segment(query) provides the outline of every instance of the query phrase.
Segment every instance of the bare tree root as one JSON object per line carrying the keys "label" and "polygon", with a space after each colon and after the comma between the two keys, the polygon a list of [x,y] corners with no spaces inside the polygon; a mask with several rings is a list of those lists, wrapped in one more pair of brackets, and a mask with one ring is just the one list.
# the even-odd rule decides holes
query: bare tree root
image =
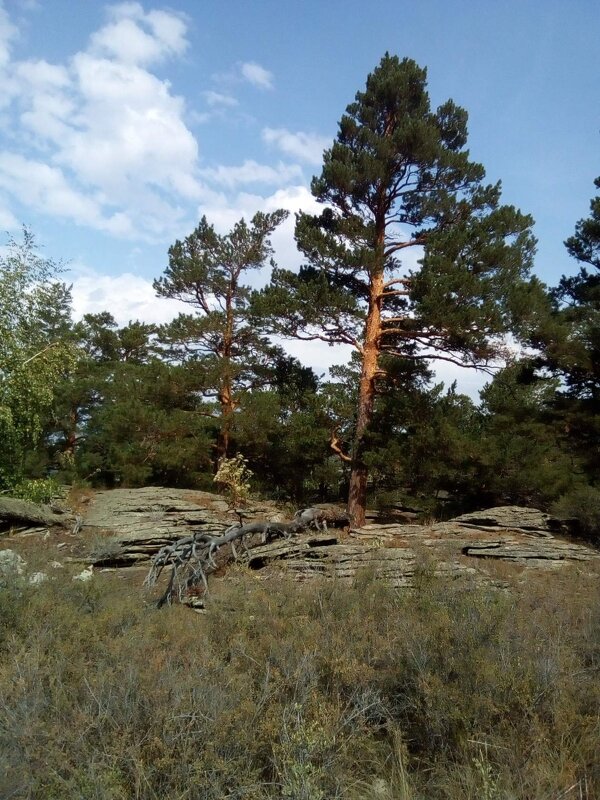
{"label": "bare tree root", "polygon": [[204,594],[208,594],[208,577],[218,569],[217,555],[221,549],[229,545],[234,561],[238,559],[236,543],[240,544],[248,554],[246,538],[259,533],[263,544],[277,537],[289,537],[305,531],[312,525],[320,530],[320,523],[326,528],[324,513],[322,509],[305,509],[296,513],[294,520],[287,522],[275,522],[261,521],[243,524],[240,516],[240,523],[230,527],[220,536],[212,536],[200,533],[189,535],[161,548],[153,558],[151,568],[144,582],[144,586],[150,588],[155,586],[165,568],[171,568],[171,573],[166,590],[156,604],[159,608],[176,600],[180,602],[192,591],[202,586]]}

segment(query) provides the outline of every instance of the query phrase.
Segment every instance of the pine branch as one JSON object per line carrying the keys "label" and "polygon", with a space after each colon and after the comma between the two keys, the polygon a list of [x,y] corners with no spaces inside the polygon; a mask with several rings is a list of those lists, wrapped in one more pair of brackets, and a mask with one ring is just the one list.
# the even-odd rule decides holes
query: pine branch
{"label": "pine branch", "polygon": [[342,450],[339,438],[337,435],[337,428],[332,431],[331,435],[330,444],[330,448],[339,456],[341,460],[348,463],[352,463],[352,457],[350,456]]}

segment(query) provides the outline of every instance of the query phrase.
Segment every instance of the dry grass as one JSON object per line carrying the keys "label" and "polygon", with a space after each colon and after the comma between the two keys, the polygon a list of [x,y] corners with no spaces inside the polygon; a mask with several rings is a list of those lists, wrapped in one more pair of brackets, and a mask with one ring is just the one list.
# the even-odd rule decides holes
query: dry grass
{"label": "dry grass", "polygon": [[423,569],[414,592],[394,592],[364,572],[351,588],[332,581],[302,585],[261,581],[241,570],[216,588],[207,614],[200,616],[179,607],[158,611],[146,607],[119,581],[73,584],[66,575],[34,590],[16,584],[0,590],[0,797],[51,800],[155,800],[170,797],[180,800],[377,798],[391,800],[509,800],[550,800],[600,797],[600,603],[593,577],[575,573],[556,575],[511,594],[443,584]]}

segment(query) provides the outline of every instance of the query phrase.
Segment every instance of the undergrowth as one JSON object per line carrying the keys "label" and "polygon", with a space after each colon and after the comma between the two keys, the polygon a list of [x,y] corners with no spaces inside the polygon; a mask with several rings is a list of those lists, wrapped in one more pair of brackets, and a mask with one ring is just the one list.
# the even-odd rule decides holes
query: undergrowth
{"label": "undergrowth", "polygon": [[252,799],[446,800],[600,798],[600,605],[586,578],[571,575],[571,583],[529,587],[519,595],[446,584],[423,573],[414,592],[393,591],[365,572],[350,588],[334,581],[306,584],[264,582],[242,573],[216,587],[207,614],[200,616],[178,606],[158,611],[95,580],[78,586],[65,577],[33,589],[14,584],[0,592],[0,797],[53,800]]}

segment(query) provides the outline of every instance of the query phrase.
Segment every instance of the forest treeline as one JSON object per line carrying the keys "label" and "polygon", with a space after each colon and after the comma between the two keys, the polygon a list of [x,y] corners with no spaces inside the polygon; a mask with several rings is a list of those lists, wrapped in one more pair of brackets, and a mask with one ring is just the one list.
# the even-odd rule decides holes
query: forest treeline
{"label": "forest treeline", "polygon": [[[273,264],[270,237],[287,212],[259,213],[220,235],[205,217],[188,237],[170,247],[164,272],[153,284],[159,297],[181,299],[190,311],[161,326],[134,321],[120,328],[108,311],[73,321],[70,288],[62,279],[60,265],[41,256],[30,231],[9,242],[0,264],[0,489],[20,493],[33,492],[31,479],[86,482],[109,487],[153,484],[214,489],[213,477],[221,459],[241,453],[253,475],[252,488],[261,494],[296,503],[348,499],[352,521],[361,524],[366,503],[384,505],[410,500],[433,510],[440,497],[451,512],[505,502],[547,507],[558,501],[566,515],[578,514],[585,528],[600,525],[600,195],[593,198],[589,217],[578,222],[566,246],[574,261],[574,273],[549,289],[533,275],[535,244],[530,217],[502,203],[500,185],[486,185],[484,168],[468,158],[466,112],[451,101],[431,110],[424,68],[386,54],[339,122],[339,131],[311,188],[323,212],[296,215],[296,243],[305,260],[298,273]],[[273,336],[352,345],[355,354],[346,366],[333,368],[327,379],[288,355]],[[434,381],[432,365],[436,358],[491,372],[479,402]],[[251,289],[251,273],[272,264],[271,281],[261,291]]]}

